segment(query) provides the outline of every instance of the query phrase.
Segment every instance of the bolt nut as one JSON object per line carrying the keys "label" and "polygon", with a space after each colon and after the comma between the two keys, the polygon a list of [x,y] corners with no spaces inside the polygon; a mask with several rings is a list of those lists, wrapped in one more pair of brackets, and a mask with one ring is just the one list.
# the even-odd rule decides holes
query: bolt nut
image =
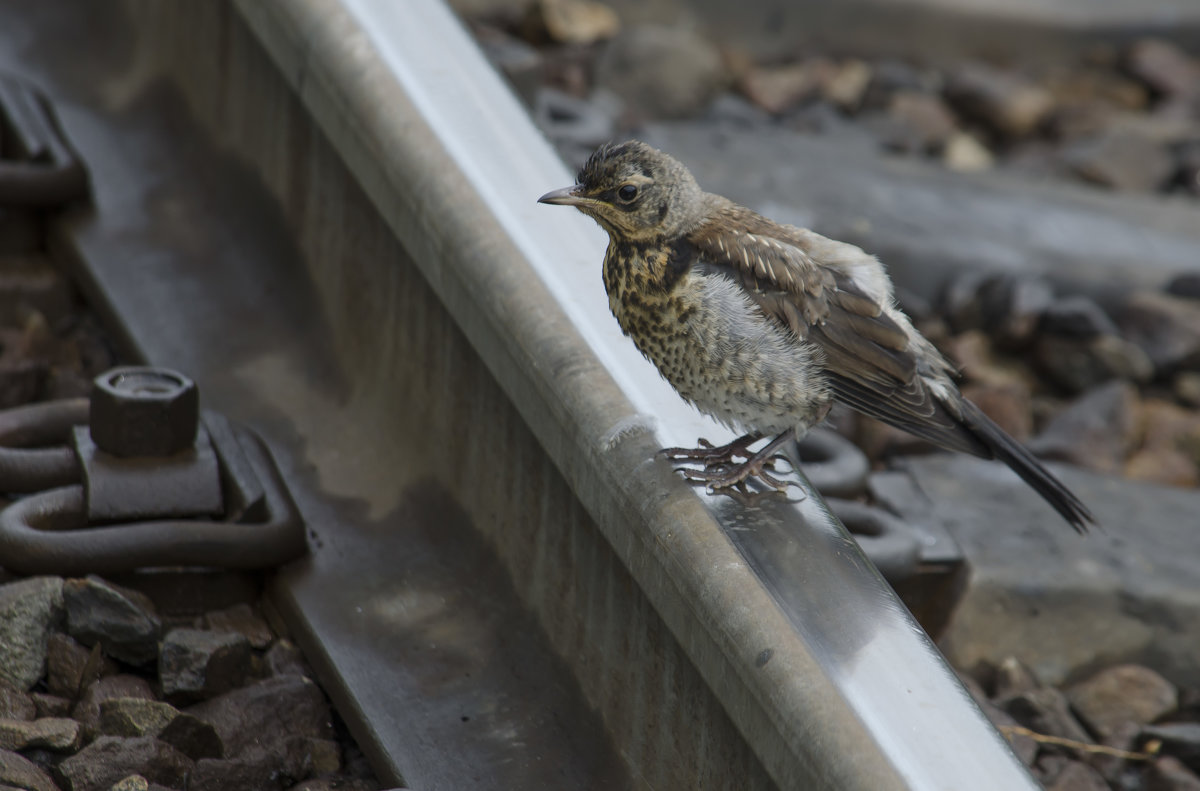
{"label": "bolt nut", "polygon": [[119,457],[160,457],[169,456],[192,447],[195,441],[199,417],[199,402],[198,389],[193,381],[177,372],[163,368],[130,366],[112,369],[95,378],[90,407],[89,426],[92,439],[101,450]]}

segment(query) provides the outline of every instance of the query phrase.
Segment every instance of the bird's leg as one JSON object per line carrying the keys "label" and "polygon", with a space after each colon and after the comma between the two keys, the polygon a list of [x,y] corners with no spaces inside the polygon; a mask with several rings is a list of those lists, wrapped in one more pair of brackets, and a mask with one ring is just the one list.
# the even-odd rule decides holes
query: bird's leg
{"label": "bird's leg", "polygon": [[748,447],[763,437],[761,433],[754,432],[746,434],[723,446],[714,446],[703,437],[698,440],[700,447],[694,448],[664,448],[657,453],[659,457],[674,461],[690,461],[703,462],[706,469],[711,467],[732,464],[736,455],[749,458],[753,455]]}
{"label": "bird's leg", "polygon": [[745,462],[730,467],[729,463],[721,463],[706,466],[702,471],[688,468],[678,468],[687,480],[705,483],[714,489],[720,489],[738,486],[755,477],[779,491],[786,490],[787,484],[768,473],[765,468],[769,465],[779,449],[787,442],[795,439],[795,429],[790,429],[778,435],[760,450],[749,456]]}

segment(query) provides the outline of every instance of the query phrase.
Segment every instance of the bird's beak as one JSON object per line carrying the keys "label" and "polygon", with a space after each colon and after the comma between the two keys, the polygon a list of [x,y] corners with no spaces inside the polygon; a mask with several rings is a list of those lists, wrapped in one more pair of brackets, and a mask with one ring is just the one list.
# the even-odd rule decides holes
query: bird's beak
{"label": "bird's beak", "polygon": [[537,202],[547,204],[577,206],[588,202],[588,199],[581,196],[578,191],[580,185],[572,185],[572,186],[559,189],[549,192],[539,198]]}

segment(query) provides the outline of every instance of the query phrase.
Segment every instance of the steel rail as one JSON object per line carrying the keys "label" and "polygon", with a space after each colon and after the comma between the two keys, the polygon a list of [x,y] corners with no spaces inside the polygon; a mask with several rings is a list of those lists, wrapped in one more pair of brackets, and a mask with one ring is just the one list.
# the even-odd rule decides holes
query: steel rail
{"label": "steel rail", "polygon": [[934,647],[811,488],[798,504],[745,507],[724,498],[705,498],[668,478],[649,458],[658,445],[694,439],[700,425],[624,342],[607,311],[596,274],[603,242],[587,220],[542,212],[533,199],[547,189],[571,182],[568,173],[446,7],[435,0],[414,0],[401,4],[322,0],[255,2],[237,6],[378,209],[408,250],[780,787],[855,789],[1014,789],[1037,787],[972,702]]}

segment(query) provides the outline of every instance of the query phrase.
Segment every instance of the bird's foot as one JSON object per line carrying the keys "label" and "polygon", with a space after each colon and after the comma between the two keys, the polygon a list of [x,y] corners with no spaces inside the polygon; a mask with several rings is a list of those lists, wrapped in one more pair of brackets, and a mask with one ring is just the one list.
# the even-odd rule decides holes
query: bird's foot
{"label": "bird's foot", "polygon": [[[715,448],[705,440],[700,440],[702,447],[678,453],[681,449],[666,449],[659,454],[673,460],[704,461],[703,469],[684,467],[676,468],[687,481],[705,484],[715,490],[734,488],[747,491],[747,483],[755,478],[777,491],[786,491],[788,483],[777,478],[767,470],[775,471],[774,462],[780,446],[793,437],[793,432],[787,431],[779,435],[758,452],[750,453],[747,446],[762,437],[753,435],[746,435],[725,446]],[[734,456],[746,456],[746,461],[739,463],[733,463]]]}
{"label": "bird's foot", "polygon": [[754,455],[749,449],[750,445],[762,438],[762,434],[752,433],[741,436],[726,445],[716,446],[703,437],[698,440],[699,448],[664,448],[657,453],[659,457],[674,461],[703,462],[706,469],[733,464],[736,456],[748,459]]}

